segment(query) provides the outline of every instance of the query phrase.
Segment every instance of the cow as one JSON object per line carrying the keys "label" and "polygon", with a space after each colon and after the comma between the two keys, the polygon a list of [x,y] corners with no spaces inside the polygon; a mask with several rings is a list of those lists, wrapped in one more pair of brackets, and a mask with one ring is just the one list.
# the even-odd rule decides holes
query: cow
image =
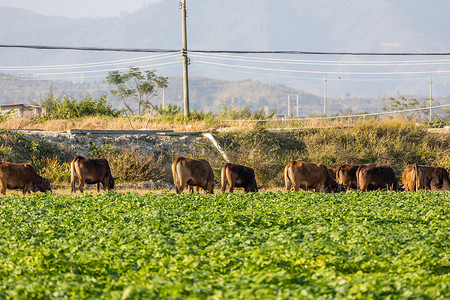
{"label": "cow", "polygon": [[1,192],[4,196],[6,193],[6,189],[22,189],[23,195],[30,194],[30,191],[36,192],[38,191],[43,192],[50,191],[51,193],[51,188],[49,179],[42,177],[36,173],[34,169],[29,163],[25,163],[19,164],[1,161],[0,164],[0,182]]}
{"label": "cow", "polygon": [[415,163],[406,167],[402,175],[402,182],[404,186],[407,191],[417,191],[421,189],[430,190],[450,190],[450,180],[448,172],[442,167],[429,166],[419,165]]}
{"label": "cow", "polygon": [[[337,183],[341,184],[348,190],[356,190],[357,188],[357,182],[356,173],[359,167],[365,164],[344,164],[339,167],[336,172],[336,179]],[[374,164],[367,164],[370,165],[374,166]]]}
{"label": "cow", "polygon": [[102,185],[104,190],[108,189],[109,190],[114,189],[115,183],[115,178],[112,176],[109,164],[107,160],[103,158],[95,159],[86,158],[81,156],[76,156],[71,162],[71,193],[76,192],[75,183],[77,179],[79,182],[79,189],[82,194],[84,191],[84,184],[97,184],[97,192],[101,191],[100,190],[100,182]]}
{"label": "cow", "polygon": [[210,164],[207,160],[203,159],[191,159],[183,157],[179,157],[172,163],[172,171],[176,192],[177,194],[182,193],[186,185],[194,187],[200,187],[208,193],[213,194],[214,183],[214,174],[212,168]]}
{"label": "cow", "polygon": [[229,190],[231,194],[234,190],[234,187],[243,188],[246,193],[251,192],[258,192],[258,189],[255,177],[255,174],[253,169],[249,167],[241,165],[229,163],[226,163],[221,172],[221,178],[222,192],[225,192],[228,183],[230,186]]}
{"label": "cow", "polygon": [[356,172],[358,189],[365,192],[373,190],[382,189],[395,190],[397,191],[401,189],[399,185],[394,172],[392,168],[387,166],[361,165]]}
{"label": "cow", "polygon": [[301,188],[307,191],[312,190],[326,193],[343,191],[343,186],[339,185],[329,174],[326,166],[322,164],[317,164],[309,162],[291,161],[285,168],[284,172],[285,178],[285,185],[287,190],[291,190],[292,186],[296,192]]}

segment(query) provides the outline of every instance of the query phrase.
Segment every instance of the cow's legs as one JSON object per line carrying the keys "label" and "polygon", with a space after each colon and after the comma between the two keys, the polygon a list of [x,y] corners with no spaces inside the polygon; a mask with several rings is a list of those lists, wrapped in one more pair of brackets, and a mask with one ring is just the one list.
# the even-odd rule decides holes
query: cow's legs
{"label": "cow's legs", "polygon": [[214,182],[208,182],[206,185],[206,189],[204,188],[207,193],[209,193],[213,194],[213,190]]}
{"label": "cow's legs", "polygon": [[181,182],[179,183],[181,183],[178,187],[176,183],[175,185],[177,194],[178,194],[182,193],[186,185],[187,180],[180,180]]}
{"label": "cow's legs", "polygon": [[234,191],[234,184],[232,180],[229,180],[228,182],[230,186],[230,193],[233,193]]}
{"label": "cow's legs", "polygon": [[84,191],[84,180],[79,180],[79,189],[82,194]]}
{"label": "cow's legs", "polygon": [[3,180],[0,181],[1,193],[4,195],[6,195],[6,187],[7,187],[6,183],[3,182]]}

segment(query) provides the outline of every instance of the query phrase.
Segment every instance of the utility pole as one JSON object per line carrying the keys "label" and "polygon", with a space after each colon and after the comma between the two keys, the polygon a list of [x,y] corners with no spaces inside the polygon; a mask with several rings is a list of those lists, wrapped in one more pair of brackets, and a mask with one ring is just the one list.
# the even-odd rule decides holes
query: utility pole
{"label": "utility pole", "polygon": [[182,45],[183,67],[183,83],[184,105],[184,117],[189,119],[189,96],[188,73],[188,66],[189,62],[187,50],[187,37],[186,14],[186,0],[181,0],[180,4],[182,12]]}
{"label": "utility pole", "polygon": [[290,116],[290,95],[288,95],[288,101],[287,105],[288,107],[287,114],[287,118],[291,117]]}
{"label": "utility pole", "polygon": [[163,95],[162,104],[162,108],[165,109],[165,88],[163,88]]}
{"label": "utility pole", "polygon": [[326,116],[327,110],[327,76],[325,73],[324,78],[324,101],[323,112],[324,116]]}
{"label": "utility pole", "polygon": [[298,119],[299,116],[299,96],[297,93],[297,98],[296,111],[296,115]]}
{"label": "utility pole", "polygon": [[430,91],[429,108],[429,120],[431,123],[432,119],[432,79],[431,77],[429,83]]}

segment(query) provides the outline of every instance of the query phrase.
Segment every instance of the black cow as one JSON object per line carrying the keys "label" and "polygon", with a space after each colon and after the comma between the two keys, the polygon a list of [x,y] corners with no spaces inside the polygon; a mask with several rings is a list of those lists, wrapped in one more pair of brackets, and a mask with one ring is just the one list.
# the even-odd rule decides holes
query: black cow
{"label": "black cow", "polygon": [[357,177],[357,184],[359,189],[363,191],[367,191],[381,189],[395,190],[397,191],[401,189],[394,172],[392,168],[388,166],[379,166],[367,165],[363,165],[358,168],[356,175]]}
{"label": "black cow", "polygon": [[244,188],[245,192],[258,192],[257,182],[256,184],[255,174],[253,169],[249,167],[241,165],[229,163],[226,163],[224,167],[222,168],[221,172],[221,176],[222,192],[225,192],[226,187],[228,182],[230,186],[230,192],[233,192],[234,187]]}

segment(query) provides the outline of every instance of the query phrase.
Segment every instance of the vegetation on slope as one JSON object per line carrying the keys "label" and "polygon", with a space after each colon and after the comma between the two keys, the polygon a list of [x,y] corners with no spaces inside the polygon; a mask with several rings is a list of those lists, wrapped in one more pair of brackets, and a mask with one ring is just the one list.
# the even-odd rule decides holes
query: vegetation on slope
{"label": "vegetation on slope", "polygon": [[[426,165],[437,165],[450,168],[450,139],[448,134],[431,134],[425,128],[405,119],[387,119],[382,121],[376,120],[359,121],[346,128],[300,128],[289,131],[272,131],[257,124],[246,130],[242,129],[223,132],[212,132],[232,162],[254,167],[258,182],[268,188],[283,186],[283,170],[285,165],[292,160],[297,160],[323,163],[329,167],[337,167],[346,163],[373,163],[392,166],[399,179],[403,170],[407,165],[415,162]],[[67,183],[69,176],[69,163],[75,154],[60,146],[51,145],[44,140],[30,140],[24,134],[1,131],[0,136],[0,159],[15,162],[32,162],[42,174],[56,183]],[[112,165],[112,173],[119,177],[119,182],[128,182],[153,180],[163,178],[170,182],[172,176],[163,172],[178,154],[176,148],[170,153],[164,153],[158,156],[139,156],[131,151],[120,152],[111,145],[93,145],[90,157],[107,157]],[[210,160],[219,182],[220,170],[226,161],[206,138],[201,148],[183,149],[193,158],[204,158]],[[205,129],[204,125],[193,122],[193,126]]]}

